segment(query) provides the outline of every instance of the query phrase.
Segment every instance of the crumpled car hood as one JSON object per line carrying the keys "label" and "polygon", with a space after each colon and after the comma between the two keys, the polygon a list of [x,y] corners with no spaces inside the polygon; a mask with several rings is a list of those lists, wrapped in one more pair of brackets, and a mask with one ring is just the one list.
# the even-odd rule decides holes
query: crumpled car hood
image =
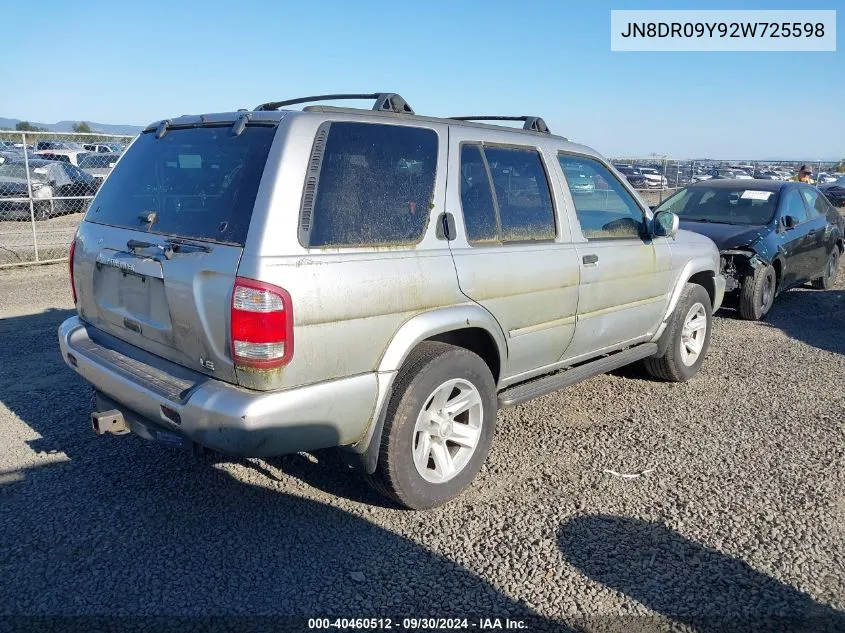
{"label": "crumpled car hood", "polygon": [[746,247],[769,233],[771,229],[765,225],[753,226],[716,223],[686,222],[681,221],[679,225],[681,229],[693,231],[709,237],[716,245],[719,250],[730,250]]}

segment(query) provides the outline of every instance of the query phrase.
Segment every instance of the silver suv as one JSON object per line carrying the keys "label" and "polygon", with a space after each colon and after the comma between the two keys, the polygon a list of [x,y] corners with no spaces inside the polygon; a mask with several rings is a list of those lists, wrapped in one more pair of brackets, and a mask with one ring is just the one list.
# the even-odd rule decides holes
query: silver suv
{"label": "silver suv", "polygon": [[[398,94],[333,95],[264,104],[254,111],[180,117],[150,125],[127,149],[91,204],[70,251],[71,282],[78,315],[62,323],[58,335],[65,362],[95,387],[97,406],[90,419],[96,433],[133,433],[162,443],[261,457],[337,446],[385,494],[411,509],[435,506],[457,495],[477,474],[491,446],[498,407],[515,405],[638,360],[652,374],[671,381],[686,381],[698,371],[709,347],[712,314],[725,294],[717,249],[707,237],[679,230],[673,213],[653,214],[622,177],[595,151],[550,134],[542,119],[522,116],[523,129],[473,121],[508,117],[430,118],[416,115]],[[286,106],[341,97],[374,98],[373,110],[314,106],[297,111]],[[591,188],[569,186],[570,173],[590,181]]]}

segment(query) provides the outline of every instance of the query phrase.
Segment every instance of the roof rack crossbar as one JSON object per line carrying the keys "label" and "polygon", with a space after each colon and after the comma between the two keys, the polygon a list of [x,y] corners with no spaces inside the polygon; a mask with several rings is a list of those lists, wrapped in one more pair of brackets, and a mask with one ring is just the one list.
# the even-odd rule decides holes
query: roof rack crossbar
{"label": "roof rack crossbar", "polygon": [[479,116],[472,116],[450,117],[451,120],[468,121],[520,121],[524,122],[523,129],[528,130],[545,133],[551,133],[544,120],[540,117],[534,116],[509,116],[487,115],[481,115]]}
{"label": "roof rack crossbar", "polygon": [[276,110],[282,107],[304,103],[335,100],[347,100],[370,99],[375,100],[372,110],[401,113],[414,114],[413,110],[401,96],[395,93],[353,93],[349,94],[338,94],[318,95],[273,102],[264,103],[255,108],[256,111]]}

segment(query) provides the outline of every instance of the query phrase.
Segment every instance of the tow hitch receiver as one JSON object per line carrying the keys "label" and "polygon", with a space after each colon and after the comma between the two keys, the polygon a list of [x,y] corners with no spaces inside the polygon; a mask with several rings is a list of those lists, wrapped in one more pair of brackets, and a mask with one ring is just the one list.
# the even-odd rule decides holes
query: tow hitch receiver
{"label": "tow hitch receiver", "polygon": [[122,413],[116,409],[106,411],[96,411],[91,413],[91,422],[93,431],[98,435],[109,433],[118,435],[131,432],[127,424]]}

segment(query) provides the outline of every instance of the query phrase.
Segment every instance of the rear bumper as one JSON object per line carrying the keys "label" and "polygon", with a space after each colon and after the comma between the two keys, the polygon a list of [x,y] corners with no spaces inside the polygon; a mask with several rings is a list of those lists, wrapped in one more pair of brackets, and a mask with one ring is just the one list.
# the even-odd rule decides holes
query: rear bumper
{"label": "rear bumper", "polygon": [[314,449],[353,444],[362,437],[373,415],[377,392],[377,376],[372,373],[274,392],[261,392],[244,389],[189,370],[112,339],[88,325],[76,316],[63,322],[58,332],[62,356],[66,363],[98,391],[98,400],[106,402],[124,414],[130,430],[146,438],[175,444],[174,436],[221,452],[250,456],[269,456]]}

